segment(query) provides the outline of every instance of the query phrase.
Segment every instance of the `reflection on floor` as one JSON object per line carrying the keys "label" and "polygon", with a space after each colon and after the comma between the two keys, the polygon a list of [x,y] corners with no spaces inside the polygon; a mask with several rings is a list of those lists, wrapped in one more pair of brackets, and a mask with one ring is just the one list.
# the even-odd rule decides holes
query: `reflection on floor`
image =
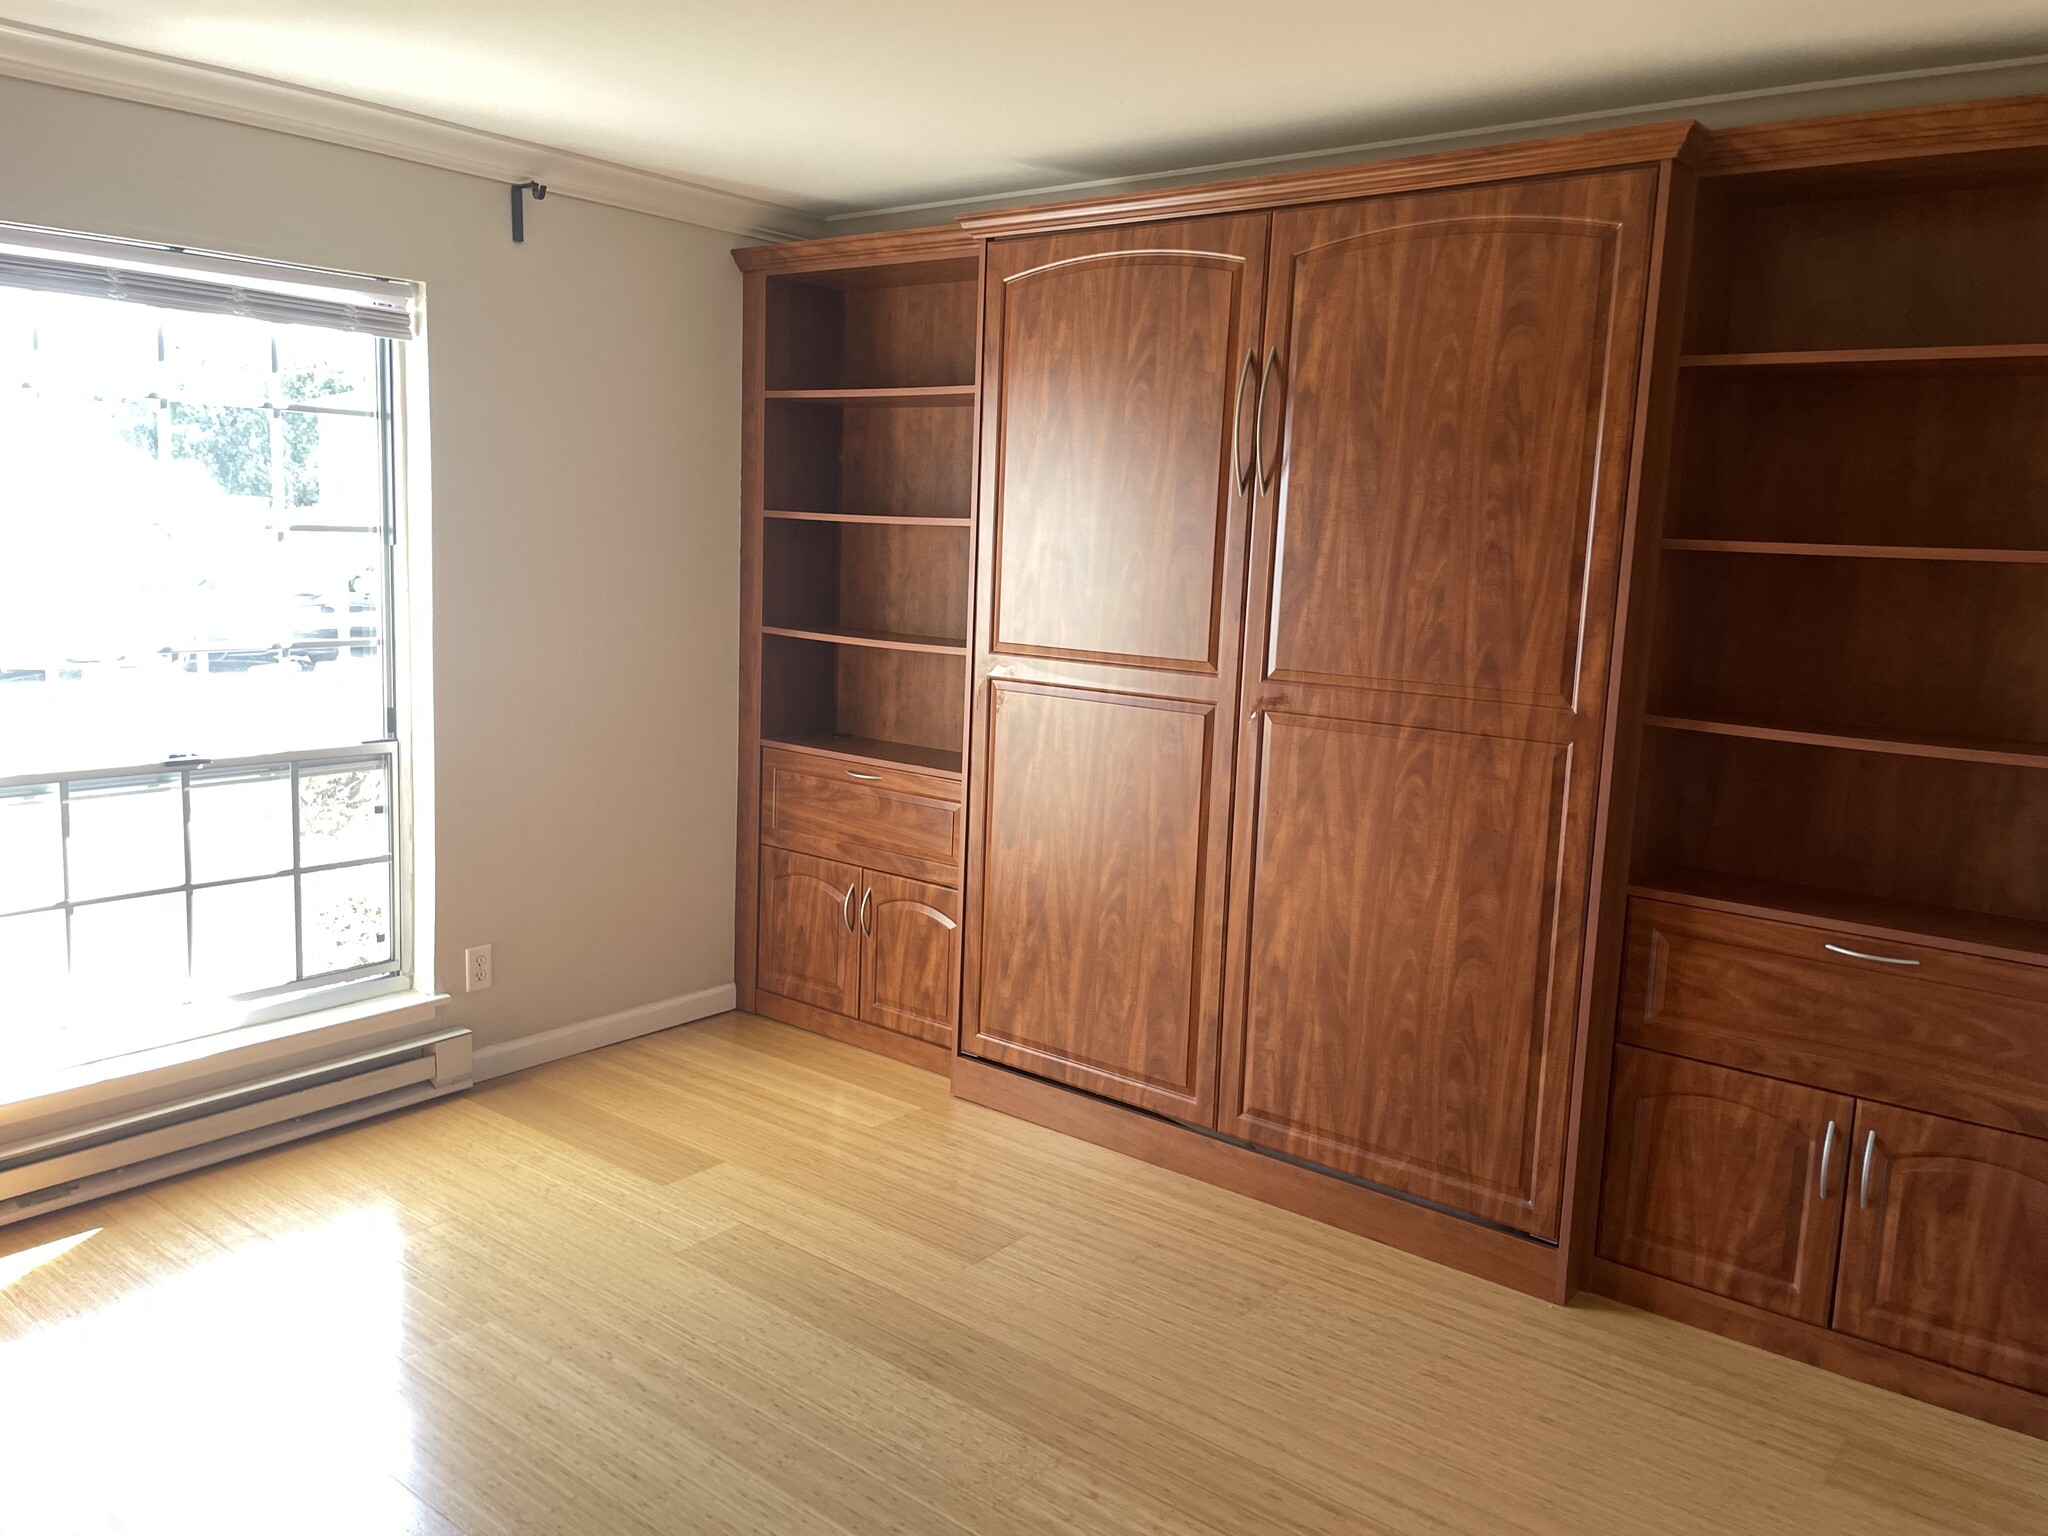
{"label": "reflection on floor", "polygon": [[1803,1536],[2048,1531],[2048,1446],[1603,1302],[1559,1310],[947,1097],[943,1080],[773,1024],[732,1015],[509,1078],[465,1096],[0,1233],[0,1532],[186,1533],[619,1533],[1144,1533],[1148,1536],[1796,1532]]}

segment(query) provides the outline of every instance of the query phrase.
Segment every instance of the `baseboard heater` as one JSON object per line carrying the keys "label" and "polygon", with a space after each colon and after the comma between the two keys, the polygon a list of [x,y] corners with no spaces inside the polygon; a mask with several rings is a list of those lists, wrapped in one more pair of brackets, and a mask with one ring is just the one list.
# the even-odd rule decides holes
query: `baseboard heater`
{"label": "baseboard heater", "polygon": [[471,1033],[455,1029],[405,1041],[0,1148],[0,1226],[429,1099],[470,1085],[472,1077]]}

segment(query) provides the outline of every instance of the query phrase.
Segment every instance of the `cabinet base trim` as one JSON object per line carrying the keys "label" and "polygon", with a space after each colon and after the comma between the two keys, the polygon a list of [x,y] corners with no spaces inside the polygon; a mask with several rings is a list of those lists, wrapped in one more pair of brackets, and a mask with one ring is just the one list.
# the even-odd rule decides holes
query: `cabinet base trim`
{"label": "cabinet base trim", "polygon": [[950,1071],[955,1096],[1385,1244],[1542,1299],[1558,1300],[1564,1270],[1558,1250],[1547,1244],[1379,1192],[1084,1093],[971,1058],[955,1056]]}
{"label": "cabinet base trim", "polygon": [[1587,1291],[1843,1375],[2048,1441],[2048,1398],[1822,1327],[1786,1318],[1590,1255],[1585,1262]]}
{"label": "cabinet base trim", "polygon": [[912,1037],[757,988],[750,1009],[759,1015],[881,1054],[931,1072],[946,1074],[953,1059],[952,1048]]}

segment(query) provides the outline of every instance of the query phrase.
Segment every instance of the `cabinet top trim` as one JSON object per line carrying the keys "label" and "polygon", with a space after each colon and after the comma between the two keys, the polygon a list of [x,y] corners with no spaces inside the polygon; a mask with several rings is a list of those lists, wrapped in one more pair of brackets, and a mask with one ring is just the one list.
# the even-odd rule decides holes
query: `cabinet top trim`
{"label": "cabinet top trim", "polygon": [[949,225],[898,231],[885,231],[735,248],[731,255],[742,272],[809,272],[839,268],[978,258],[981,240]]}
{"label": "cabinet top trim", "polygon": [[962,214],[961,228],[981,236],[1013,235],[1082,226],[1089,227],[1317,203],[1472,183],[1489,182],[1688,158],[1704,129],[1689,119],[1564,136],[1531,139],[1337,167],[1058,204]]}
{"label": "cabinet top trim", "polygon": [[1704,135],[1696,163],[1701,174],[1718,176],[1907,158],[1926,155],[2025,149],[2048,146],[2048,96],[2034,95],[1723,128]]}

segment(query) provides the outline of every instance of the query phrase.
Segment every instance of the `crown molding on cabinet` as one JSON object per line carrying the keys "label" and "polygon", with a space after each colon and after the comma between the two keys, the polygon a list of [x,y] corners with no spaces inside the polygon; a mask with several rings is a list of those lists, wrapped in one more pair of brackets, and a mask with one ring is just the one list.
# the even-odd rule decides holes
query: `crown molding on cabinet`
{"label": "crown molding on cabinet", "polygon": [[339,95],[18,23],[0,22],[0,75],[261,128],[496,181],[541,180],[556,195],[622,208],[753,238],[803,238],[825,233],[824,221],[790,208],[705,185]]}

